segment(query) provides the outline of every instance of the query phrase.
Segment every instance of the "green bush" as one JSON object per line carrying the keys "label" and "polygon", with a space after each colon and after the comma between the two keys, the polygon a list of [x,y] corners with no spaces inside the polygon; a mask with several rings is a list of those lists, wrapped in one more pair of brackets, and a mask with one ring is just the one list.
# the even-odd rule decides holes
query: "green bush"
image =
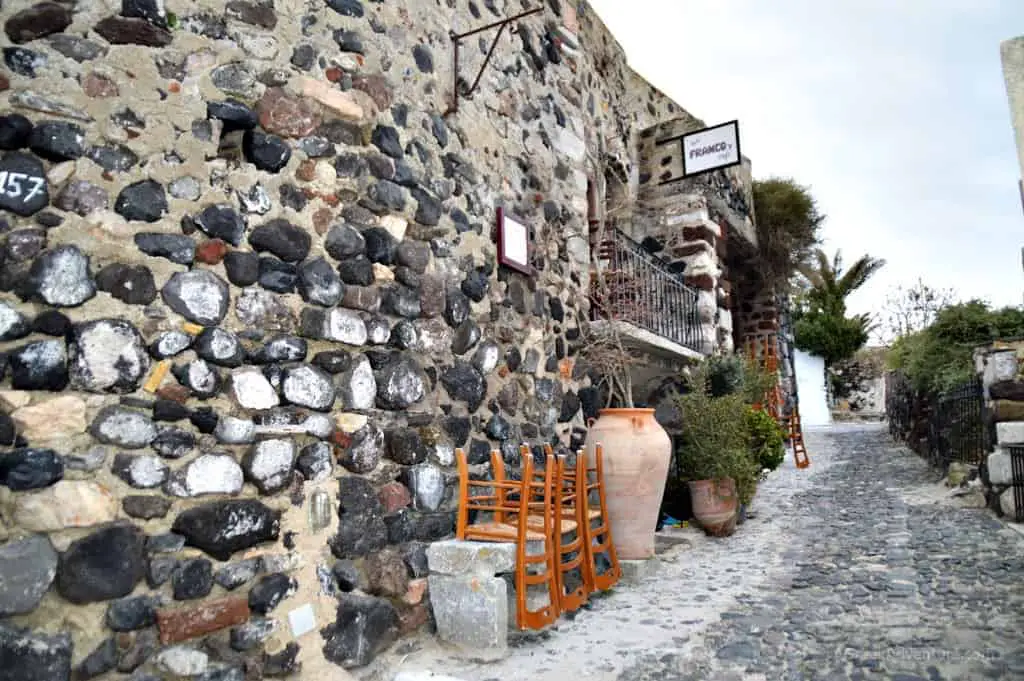
{"label": "green bush", "polygon": [[887,357],[888,368],[903,371],[915,389],[925,392],[943,392],[970,380],[974,375],[973,352],[975,348],[1000,339],[1024,336],[1024,309],[1011,307],[992,311],[986,303],[976,300],[945,308],[938,313],[933,324],[921,331],[901,337],[891,347]]}
{"label": "green bush", "polygon": [[784,433],[776,420],[771,417],[768,413],[750,408],[747,414],[746,423],[750,441],[750,449],[761,470],[775,470],[785,460]]}
{"label": "green bush", "polygon": [[826,365],[831,365],[851,357],[867,343],[869,322],[864,316],[847,317],[831,313],[812,311],[800,315],[794,322],[794,344],[799,349],[824,359]]}

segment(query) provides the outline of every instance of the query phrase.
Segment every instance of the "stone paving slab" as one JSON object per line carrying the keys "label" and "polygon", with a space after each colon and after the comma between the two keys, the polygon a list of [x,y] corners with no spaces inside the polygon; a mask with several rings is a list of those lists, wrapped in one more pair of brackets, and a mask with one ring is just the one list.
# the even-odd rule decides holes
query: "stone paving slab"
{"label": "stone paving slab", "polygon": [[985,511],[961,509],[948,503],[924,503],[918,490],[934,485],[935,476],[917,456],[892,445],[881,425],[846,425],[808,431],[806,438],[813,467],[798,471],[790,460],[761,486],[752,509],[757,513],[729,539],[709,539],[693,531],[675,530],[688,541],[662,552],[659,571],[651,578],[592,601],[589,607],[551,631],[523,636],[505,660],[490,665],[454,656],[427,639],[405,646],[365,675],[391,681],[396,671],[431,670],[469,681],[555,681],[575,677],[608,681],[883,679],[894,681],[963,681],[1024,678],[1024,538]]}

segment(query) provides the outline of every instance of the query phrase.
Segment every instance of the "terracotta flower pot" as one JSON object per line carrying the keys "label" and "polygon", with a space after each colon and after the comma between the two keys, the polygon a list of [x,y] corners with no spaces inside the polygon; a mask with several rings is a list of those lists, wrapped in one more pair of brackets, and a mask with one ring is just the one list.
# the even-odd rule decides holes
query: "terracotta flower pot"
{"label": "terracotta flower pot", "polygon": [[692,481],[688,482],[692,498],[695,517],[707,534],[714,536],[728,536],[735,530],[738,512],[738,496],[736,492],[734,481],[730,478],[719,480],[712,480]]}
{"label": "terracotta flower pot", "polygon": [[652,558],[655,553],[655,533],[671,457],[671,439],[654,417],[654,409],[628,409],[602,409],[599,417],[590,427],[585,444],[587,455],[592,457],[597,444],[602,444],[606,502],[613,540],[619,559],[638,560]]}

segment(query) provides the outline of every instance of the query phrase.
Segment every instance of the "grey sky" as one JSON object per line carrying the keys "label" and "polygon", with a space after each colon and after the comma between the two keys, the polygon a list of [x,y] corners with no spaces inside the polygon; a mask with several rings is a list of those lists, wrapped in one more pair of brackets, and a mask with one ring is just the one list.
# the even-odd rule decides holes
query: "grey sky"
{"label": "grey sky", "polygon": [[810,186],[829,219],[825,225],[826,251],[841,248],[847,263],[866,252],[890,263],[849,305],[854,312],[876,311],[895,284],[911,284],[919,277],[933,286],[954,288],[961,297],[982,297],[997,305],[1018,305],[1024,296],[1021,255],[1024,244],[1024,215],[1017,186],[1018,168],[999,54],[999,41],[1024,33],[1024,0],[590,0],[625,49],[633,68],[709,125],[739,118],[744,154],[752,158],[755,176],[783,175]]}

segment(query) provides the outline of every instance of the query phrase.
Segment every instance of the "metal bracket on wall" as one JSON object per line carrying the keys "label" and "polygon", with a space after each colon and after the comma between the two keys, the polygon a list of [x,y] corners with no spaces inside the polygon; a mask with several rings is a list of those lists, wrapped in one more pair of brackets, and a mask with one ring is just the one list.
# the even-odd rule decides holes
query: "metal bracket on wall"
{"label": "metal bracket on wall", "polygon": [[510,23],[543,11],[543,7],[538,7],[476,29],[459,34],[451,30],[449,35],[453,43],[453,60],[454,58],[452,101],[444,115],[447,116],[458,111],[459,107],[459,90],[460,40],[497,27],[499,31],[492,42],[478,73],[471,86],[461,95],[466,99],[470,98],[479,84],[483,74],[505,29]]}

